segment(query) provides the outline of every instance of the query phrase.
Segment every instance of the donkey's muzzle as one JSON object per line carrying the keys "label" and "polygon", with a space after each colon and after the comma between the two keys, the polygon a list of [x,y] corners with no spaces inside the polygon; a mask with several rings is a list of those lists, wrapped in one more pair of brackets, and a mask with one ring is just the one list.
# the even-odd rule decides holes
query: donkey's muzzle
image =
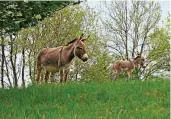
{"label": "donkey's muzzle", "polygon": [[142,66],[142,68],[146,68],[146,66]]}
{"label": "donkey's muzzle", "polygon": [[86,54],[84,54],[82,58],[83,62],[84,62],[88,60],[88,55]]}
{"label": "donkey's muzzle", "polygon": [[145,68],[147,67],[143,64],[141,64],[141,68]]}

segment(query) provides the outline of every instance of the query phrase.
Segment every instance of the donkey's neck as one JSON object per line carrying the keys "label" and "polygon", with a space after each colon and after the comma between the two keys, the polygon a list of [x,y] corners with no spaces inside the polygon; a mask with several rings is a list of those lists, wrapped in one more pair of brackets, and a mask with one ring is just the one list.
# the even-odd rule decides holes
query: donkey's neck
{"label": "donkey's neck", "polygon": [[134,60],[132,61],[135,67],[137,67],[139,63],[138,62],[137,60]]}
{"label": "donkey's neck", "polygon": [[65,56],[67,60],[67,62],[71,62],[74,57],[74,49],[73,44],[71,44],[65,47]]}

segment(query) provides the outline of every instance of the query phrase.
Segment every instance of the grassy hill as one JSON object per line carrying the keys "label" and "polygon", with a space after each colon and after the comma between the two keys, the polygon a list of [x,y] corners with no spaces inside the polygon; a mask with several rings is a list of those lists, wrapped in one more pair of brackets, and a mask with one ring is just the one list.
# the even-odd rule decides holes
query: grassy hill
{"label": "grassy hill", "polygon": [[169,80],[142,81],[134,80],[130,81],[118,80],[113,82],[109,81],[101,82],[92,81],[88,82],[69,82],[65,84],[45,84],[30,86],[24,89],[0,89],[0,119],[169,119],[170,101],[169,88],[170,84]]}

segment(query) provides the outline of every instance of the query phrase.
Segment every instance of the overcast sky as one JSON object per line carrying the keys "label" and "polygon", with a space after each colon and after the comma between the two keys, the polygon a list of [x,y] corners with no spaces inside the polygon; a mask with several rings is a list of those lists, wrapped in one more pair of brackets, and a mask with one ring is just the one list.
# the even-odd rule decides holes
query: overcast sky
{"label": "overcast sky", "polygon": [[170,4],[171,2],[168,0],[160,0],[159,3],[161,5],[162,15],[162,19],[164,19],[168,16],[168,12],[170,12]]}
{"label": "overcast sky", "polygon": [[[161,7],[162,12],[161,15],[161,19],[159,23],[160,25],[164,19],[165,21],[165,19],[168,15],[168,11],[169,12],[171,13],[170,11],[171,9],[170,10],[171,2],[170,0],[156,0],[154,1],[159,1],[159,3]],[[87,0],[88,2],[88,4],[90,8],[94,8],[98,6],[100,4],[100,0]],[[112,1],[110,0],[105,0],[108,1]]]}

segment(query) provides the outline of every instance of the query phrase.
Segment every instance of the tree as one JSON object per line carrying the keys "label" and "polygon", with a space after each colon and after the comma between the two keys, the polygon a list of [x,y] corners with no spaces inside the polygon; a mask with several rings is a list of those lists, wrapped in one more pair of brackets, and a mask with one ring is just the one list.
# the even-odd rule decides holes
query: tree
{"label": "tree", "polygon": [[[78,1],[79,2],[63,1],[60,2],[56,1],[51,2],[47,1],[37,2],[32,2],[14,1],[2,1],[4,2],[0,2],[0,25],[1,47],[2,60],[1,63],[1,83],[4,88],[4,83],[3,85],[4,79],[4,64],[5,50],[7,46],[4,45],[6,45],[10,46],[10,60],[12,67],[14,77],[15,81],[15,87],[17,87],[17,81],[15,61],[16,57],[15,54],[13,57],[14,49],[15,38],[12,37],[16,37],[16,32],[20,30],[21,28],[25,28],[31,26],[35,26],[38,22],[39,21],[43,20],[46,17],[50,16],[56,9],[60,9],[65,7],[69,5],[71,3],[73,3],[73,5],[81,3]],[[8,35],[10,38],[9,42],[4,42]]]}
{"label": "tree", "polygon": [[165,76],[167,71],[171,70],[170,69],[170,63],[169,65],[170,57],[170,46],[169,42],[170,38],[170,24],[171,26],[170,19],[170,14],[164,22],[163,21],[164,26],[162,27],[158,27],[158,26],[153,30],[155,31],[150,34],[150,38],[149,43],[150,41],[149,47],[148,60],[147,67],[144,71],[144,79],[149,76],[155,73],[159,73],[157,74],[159,75],[163,74]]}
{"label": "tree", "polygon": [[113,43],[111,47],[109,44],[109,47],[113,48],[117,54],[126,59],[131,56],[133,57],[137,53],[134,51],[138,51],[142,54],[145,49],[145,47],[146,46],[142,45],[146,43],[149,36],[150,31],[156,26],[159,20],[160,16],[160,7],[158,3],[143,1],[134,1],[130,2],[122,1],[114,1],[110,3],[112,4],[107,4],[105,5],[108,10],[106,14],[107,14],[108,19],[102,20],[102,24],[103,22],[105,29],[111,34],[108,34],[109,38],[113,40],[110,41]]}
{"label": "tree", "polygon": [[21,29],[21,28],[25,28],[27,27],[36,25],[37,23],[50,15],[57,9],[59,9],[68,5],[72,2],[68,1],[59,2],[55,1],[51,2],[47,1],[43,1],[39,2],[39,1],[36,2],[32,1],[28,2],[18,1],[4,1],[0,3],[1,8],[0,9],[0,24],[1,30],[5,30],[6,33],[13,32],[15,32]]}
{"label": "tree", "polygon": [[[84,9],[79,6],[70,6],[63,9],[54,13],[53,16],[46,18],[37,25],[34,27],[27,28],[23,29],[18,33],[17,44],[20,48],[21,49],[17,52],[22,54],[22,49],[25,48],[25,68],[30,70],[29,71],[29,76],[33,83],[36,72],[36,68],[35,67],[37,55],[39,51],[43,48],[48,47],[55,47],[63,45],[65,45],[76,37],[83,33],[86,35],[91,35],[91,38],[85,43],[92,46],[92,33],[94,26],[95,15],[92,13],[86,8],[84,8]],[[78,63],[81,69],[79,71],[77,68],[77,62],[75,65],[76,69],[75,69],[73,74],[75,75],[77,74],[81,74],[83,67],[82,63]],[[74,73],[77,72],[76,74]]]}
{"label": "tree", "polygon": [[148,49],[149,37],[151,32],[153,31],[160,19],[160,11],[161,13],[160,7],[158,2],[151,1],[129,1],[131,2],[125,1],[113,1],[108,4],[109,3],[105,2],[105,7],[107,10],[103,11],[106,15],[107,13],[106,19],[102,18],[102,24],[104,25],[106,32],[105,36],[106,36],[108,40],[108,44],[107,45],[110,50],[111,51],[117,56],[121,59],[128,59],[131,57],[135,57],[136,54],[137,56],[137,52],[141,54],[142,55],[146,55]]}

